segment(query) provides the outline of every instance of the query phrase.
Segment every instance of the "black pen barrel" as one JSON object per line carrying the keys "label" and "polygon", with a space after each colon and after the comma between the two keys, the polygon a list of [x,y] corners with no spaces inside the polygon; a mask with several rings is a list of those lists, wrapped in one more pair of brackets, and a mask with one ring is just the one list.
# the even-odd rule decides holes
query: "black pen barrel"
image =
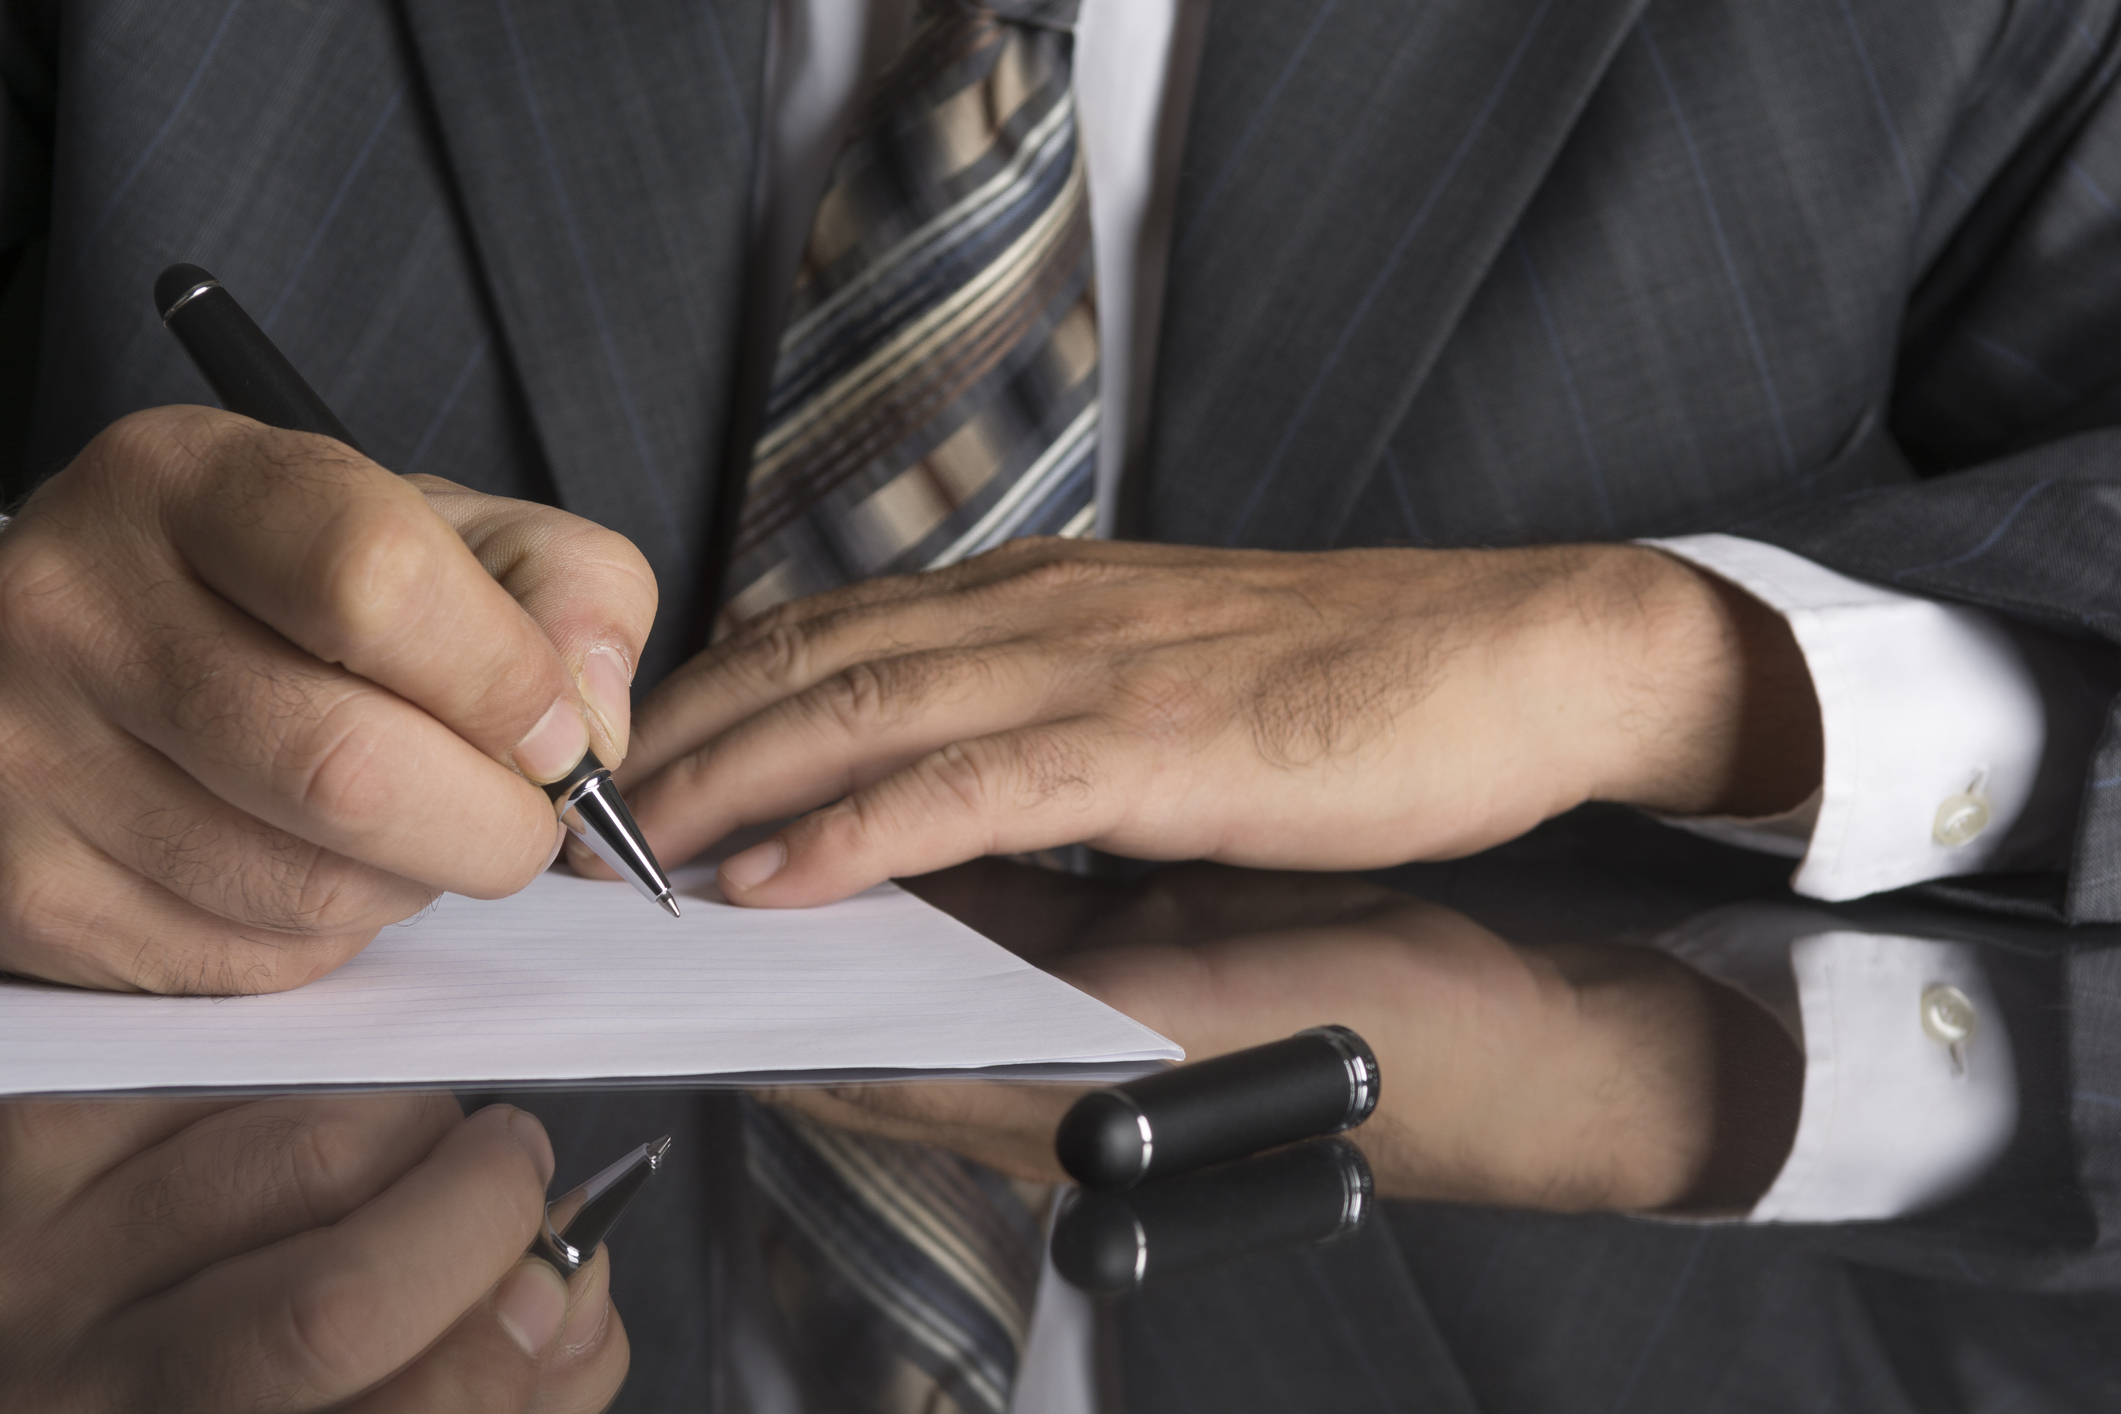
{"label": "black pen barrel", "polygon": [[178,264],[165,269],[156,281],[155,298],[163,319],[225,408],[275,428],[328,435],[360,453],[360,444],[236,300],[207,272],[196,265]]}
{"label": "black pen barrel", "polygon": [[1054,1141],[1059,1164],[1080,1183],[1093,1188],[1124,1188],[1148,1179],[1171,1176],[1359,1125],[1374,1110],[1380,1089],[1376,1055],[1357,1033],[1342,1026],[1314,1027],[1288,1039],[1184,1065],[1082,1096],[1063,1117]]}

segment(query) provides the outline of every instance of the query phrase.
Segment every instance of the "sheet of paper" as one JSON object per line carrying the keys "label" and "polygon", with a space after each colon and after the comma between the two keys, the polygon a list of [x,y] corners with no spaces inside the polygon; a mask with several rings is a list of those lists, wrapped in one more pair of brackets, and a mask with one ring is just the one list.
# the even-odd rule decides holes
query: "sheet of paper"
{"label": "sheet of paper", "polygon": [[839,904],[811,910],[743,910],[721,903],[700,876],[679,883],[685,917],[673,921],[622,884],[586,881],[555,870],[513,898],[485,903],[448,895],[424,916],[390,929],[338,972],[292,993],[232,998],[170,998],[95,993],[12,981],[0,984],[0,1095],[181,1089],[658,1080],[985,1069],[1112,1068],[1181,1056],[1164,1038],[1020,959],[897,887],[885,885]]}

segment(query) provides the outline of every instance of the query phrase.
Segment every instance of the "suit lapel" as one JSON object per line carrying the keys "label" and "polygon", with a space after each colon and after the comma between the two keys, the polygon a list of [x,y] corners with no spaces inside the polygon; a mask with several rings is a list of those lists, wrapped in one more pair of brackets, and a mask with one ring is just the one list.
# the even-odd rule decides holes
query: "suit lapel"
{"label": "suit lapel", "polygon": [[768,0],[403,0],[408,23],[485,269],[504,338],[563,505],[630,537],[656,569],[664,607],[642,671],[649,682],[676,659],[688,631],[735,381]]}
{"label": "suit lapel", "polygon": [[1292,547],[1334,542],[1372,466],[1410,405],[1469,300],[1548,168],[1646,0],[1313,0],[1302,7],[1217,4],[1211,13],[1178,198],[1146,480],[1144,532],[1162,540]]}

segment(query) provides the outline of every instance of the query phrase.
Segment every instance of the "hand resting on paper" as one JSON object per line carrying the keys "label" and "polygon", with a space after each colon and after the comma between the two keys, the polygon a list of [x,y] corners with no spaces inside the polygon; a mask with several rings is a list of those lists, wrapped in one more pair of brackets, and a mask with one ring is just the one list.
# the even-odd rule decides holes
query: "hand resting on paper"
{"label": "hand resting on paper", "polygon": [[741,904],[801,907],[975,857],[1083,842],[1138,859],[1202,858],[1257,867],[1349,869],[1474,853],[1594,798],[1690,813],[1771,813],[1799,803],[1820,779],[1819,715],[1802,657],[1781,618],[1753,599],[1661,552],[1631,545],[1440,551],[1387,549],[1297,554],[1074,540],[1022,540],[947,570],[860,584],[769,610],[681,669],[643,702],[622,784],[649,840],[665,859],[684,860],[739,826],[812,812],[722,866],[724,893]]}
{"label": "hand resting on paper", "polygon": [[[1733,1209],[1751,1205],[1775,1178],[1793,1140],[1804,1075],[1802,1055],[1775,1021],[1747,998],[1654,951],[1602,945],[1520,949],[1454,911],[1351,878],[1244,873],[1202,865],[1167,872],[1059,951],[1050,939],[1018,938],[1006,914],[1048,913],[980,875],[1038,872],[989,861],[913,882],[916,890],[1203,1059],[1330,1022],[1351,1025],[1375,1047],[1383,1077],[1379,1109],[1352,1137],[1366,1150],[1382,1195],[1571,1210]],[[1060,1086],[963,1083],[947,1085],[785,1088],[767,1096],[838,1126],[937,1143],[1022,1177],[1062,1181],[1053,1153],[1053,1130],[1079,1090]]]}
{"label": "hand resting on paper", "polygon": [[497,1105],[466,1120],[448,1095],[293,1097],[259,1102],[8,1102],[0,1109],[0,1406],[16,1414],[347,1409],[362,1414],[589,1414],[613,1399],[628,1367],[628,1341],[608,1298],[609,1260],[601,1253],[568,1284],[523,1251],[539,1220],[553,1156],[541,1126],[525,1112]]}
{"label": "hand resting on paper", "polygon": [[488,898],[519,890],[548,864],[561,830],[537,780],[558,779],[590,743],[609,764],[624,756],[629,730],[628,679],[654,613],[656,590],[646,563],[623,538],[556,510],[480,495],[432,478],[400,478],[328,438],[278,431],[218,410],[166,407],[117,422],[30,499],[0,540],[0,971],[93,987],[203,993],[284,990],[330,970],[445,889]]}

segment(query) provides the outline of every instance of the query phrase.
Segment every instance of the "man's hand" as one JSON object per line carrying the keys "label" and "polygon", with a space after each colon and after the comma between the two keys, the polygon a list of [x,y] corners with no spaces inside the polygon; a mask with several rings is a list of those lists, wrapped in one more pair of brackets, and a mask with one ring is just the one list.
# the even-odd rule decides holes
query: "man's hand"
{"label": "man's hand", "polygon": [[558,779],[589,745],[614,764],[628,744],[628,680],[654,611],[655,585],[643,560],[622,538],[558,511],[479,495],[434,479],[403,480],[327,438],[272,430],[218,410],[171,407],[120,421],[36,493],[0,542],[0,970],[81,985],[169,992],[251,992],[290,988],[338,966],[386,924],[414,914],[443,889],[489,898],[520,889],[548,864],[562,831],[538,782]]}
{"label": "man's hand", "polygon": [[1802,658],[1779,618],[1754,600],[1660,552],[1625,545],[1497,551],[1366,550],[1299,555],[1044,539],[1018,542],[947,571],[868,583],[783,606],[746,625],[678,673],[644,704],[624,782],[636,815],[661,857],[683,860],[740,825],[814,812],[722,865],[723,892],[746,905],[805,906],[978,856],[1085,842],[1125,856],[1345,870],[1474,853],[1593,798],[1682,812],[1772,813],[1801,802],[1819,779],[1819,718]]}
{"label": "man's hand", "polygon": [[[1383,1082],[1378,1110],[1356,1133],[1385,1196],[1570,1210],[1744,1209],[1766,1191],[1790,1150],[1802,1095],[1804,1059],[1776,1021],[1748,999],[1653,950],[1595,945],[1519,949],[1459,913],[1354,878],[1255,874],[1198,866],[1161,876],[1069,950],[1038,955],[1041,966],[1181,1044],[1192,1061],[1284,1038],[1312,1025],[1351,1025],[1377,1051]],[[791,1087],[768,1096],[839,1126],[939,1144],[1024,1178],[1062,1181],[1053,1150],[1055,1127],[1079,1091],[1060,1086],[987,1083],[909,1086]],[[1006,892],[981,901],[981,880],[953,876],[1019,868],[991,861],[914,884],[925,895],[1005,939],[1017,929],[982,909],[1006,905]]]}
{"label": "man's hand", "polygon": [[23,1414],[347,1409],[369,1414],[598,1411],[614,1397],[628,1365],[628,1343],[608,1296],[608,1259],[600,1255],[566,1284],[546,1264],[522,1255],[540,1219],[553,1156],[542,1128],[530,1114],[499,1105],[466,1120],[448,1095],[293,1097],[259,1102],[12,1102],[0,1108],[0,1407]]}

